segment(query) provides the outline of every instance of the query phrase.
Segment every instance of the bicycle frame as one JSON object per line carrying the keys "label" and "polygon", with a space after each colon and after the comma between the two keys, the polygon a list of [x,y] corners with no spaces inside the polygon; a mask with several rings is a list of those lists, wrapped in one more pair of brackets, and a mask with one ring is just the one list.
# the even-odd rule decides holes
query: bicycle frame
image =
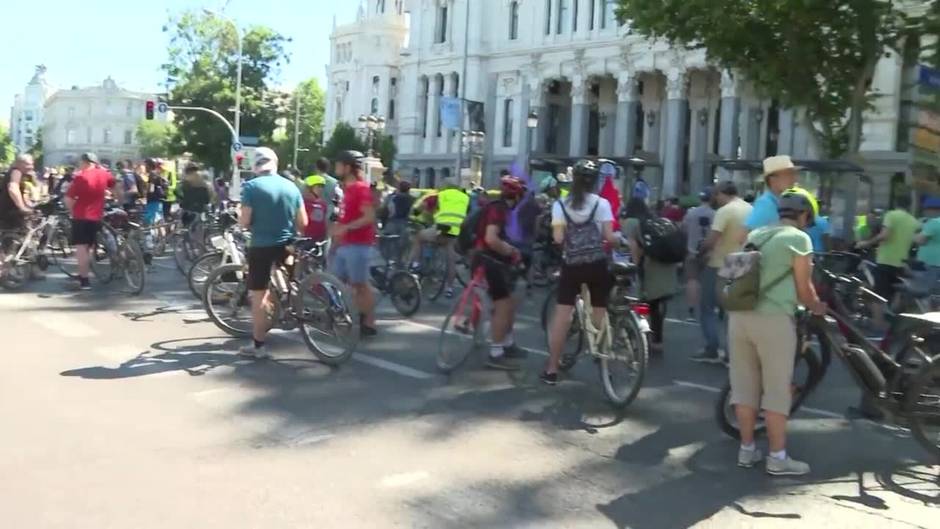
{"label": "bicycle frame", "polygon": [[[4,258],[4,264],[11,262],[19,262],[23,260],[26,253],[42,250],[48,242],[48,238],[52,233],[58,222],[59,217],[56,215],[51,215],[43,218],[34,228],[28,228],[25,236],[16,254],[12,256],[8,256]],[[40,240],[35,250],[31,247],[38,234],[40,236]],[[46,236],[46,240],[44,243],[41,238],[42,234]]]}

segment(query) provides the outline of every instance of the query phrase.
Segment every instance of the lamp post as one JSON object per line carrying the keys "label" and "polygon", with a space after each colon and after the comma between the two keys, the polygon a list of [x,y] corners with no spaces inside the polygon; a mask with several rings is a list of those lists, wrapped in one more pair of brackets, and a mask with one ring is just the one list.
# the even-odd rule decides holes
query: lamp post
{"label": "lamp post", "polygon": [[369,115],[362,115],[358,118],[359,128],[363,134],[368,147],[370,156],[376,157],[375,146],[375,138],[377,134],[383,132],[386,126],[386,120],[383,116]]}
{"label": "lamp post", "polygon": [[527,117],[526,125],[527,129],[527,143],[525,153],[525,162],[524,166],[531,178],[531,170],[530,166],[531,162],[531,155],[534,149],[533,142],[533,134],[538,125],[539,120],[538,115],[535,111],[530,111]]}
{"label": "lamp post", "polygon": [[[461,144],[459,149],[461,160],[463,157],[463,151],[466,149],[470,163],[471,172],[475,172],[473,169],[473,161],[481,156],[485,142],[486,134],[481,131],[465,131],[461,133]],[[461,185],[463,185],[461,170],[456,176]],[[474,183],[480,184],[479,181]]]}
{"label": "lamp post", "polygon": [[[242,74],[243,60],[243,34],[237,23],[232,19],[214,11],[209,9],[202,10],[207,16],[219,18],[231,25],[235,30],[237,42],[237,51],[238,57],[237,62],[236,81],[235,104],[234,117],[235,141],[240,141],[241,97]],[[240,197],[240,176],[240,172],[235,163],[235,153],[233,148],[232,156],[233,158],[233,179],[231,189],[233,193],[239,193],[236,197]]]}

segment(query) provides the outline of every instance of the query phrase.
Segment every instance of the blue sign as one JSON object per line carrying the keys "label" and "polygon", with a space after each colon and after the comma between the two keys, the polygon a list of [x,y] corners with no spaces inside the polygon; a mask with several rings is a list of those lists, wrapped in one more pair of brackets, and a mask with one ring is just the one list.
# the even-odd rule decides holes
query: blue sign
{"label": "blue sign", "polygon": [[235,152],[240,152],[243,148],[243,144],[238,142],[236,142],[232,144],[232,150]]}
{"label": "blue sign", "polygon": [[168,105],[164,102],[160,102],[158,105],[158,112],[162,113],[166,113],[168,109]]}
{"label": "blue sign", "polygon": [[241,135],[239,138],[240,143],[244,145],[253,146],[258,146],[259,142],[259,137],[255,136],[249,136]]}
{"label": "blue sign", "polygon": [[919,73],[918,84],[934,89],[940,90],[940,70],[923,65],[919,65]]}
{"label": "blue sign", "polygon": [[455,97],[442,97],[440,101],[440,116],[443,127],[449,129],[457,129],[460,125],[460,117],[461,110],[460,99]]}

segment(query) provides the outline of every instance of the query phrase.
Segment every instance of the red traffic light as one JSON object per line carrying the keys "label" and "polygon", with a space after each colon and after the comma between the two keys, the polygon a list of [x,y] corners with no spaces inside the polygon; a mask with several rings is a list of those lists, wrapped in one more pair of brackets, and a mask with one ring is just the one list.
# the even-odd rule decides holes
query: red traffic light
{"label": "red traffic light", "polygon": [[155,102],[151,100],[147,100],[145,107],[145,116],[147,120],[154,120]]}

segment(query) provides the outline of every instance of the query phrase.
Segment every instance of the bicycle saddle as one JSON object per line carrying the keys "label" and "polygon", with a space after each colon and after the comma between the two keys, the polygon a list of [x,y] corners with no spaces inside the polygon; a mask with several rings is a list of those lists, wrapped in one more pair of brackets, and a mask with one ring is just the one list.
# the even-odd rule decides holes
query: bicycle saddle
{"label": "bicycle saddle", "polygon": [[611,264],[609,268],[611,273],[616,276],[620,276],[631,275],[635,273],[637,269],[636,265],[632,263],[619,261],[616,261]]}
{"label": "bicycle saddle", "polygon": [[322,241],[317,241],[312,238],[298,238],[293,241],[292,245],[296,250],[305,252],[315,248],[322,248],[327,242],[326,240]]}

